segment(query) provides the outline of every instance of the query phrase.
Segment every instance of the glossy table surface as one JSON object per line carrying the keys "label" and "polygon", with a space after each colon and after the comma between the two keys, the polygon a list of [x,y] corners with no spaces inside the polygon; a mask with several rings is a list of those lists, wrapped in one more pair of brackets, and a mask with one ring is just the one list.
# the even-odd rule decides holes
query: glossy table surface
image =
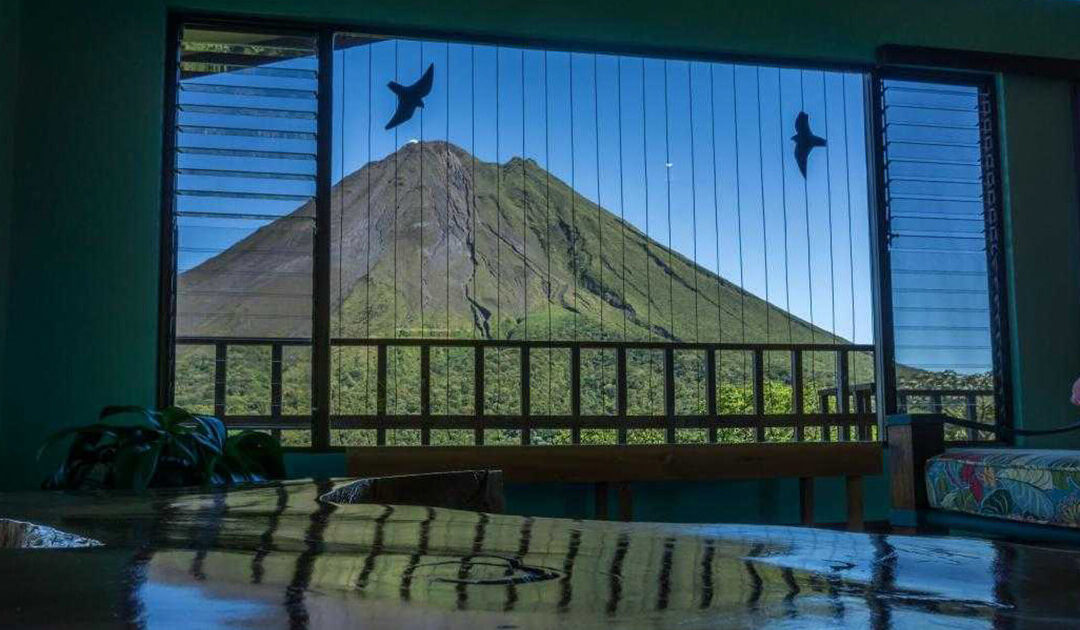
{"label": "glossy table surface", "polygon": [[1080,552],[962,538],[888,536],[779,526],[624,523],[523,517],[408,506],[330,504],[318,498],[342,482],[302,482],[214,492],[99,497],[38,493],[0,495],[0,517],[31,521],[102,542],[98,548],[0,550],[0,627],[141,625],[149,627],[450,627],[471,629],[629,627],[1074,627],[1080,618]]}

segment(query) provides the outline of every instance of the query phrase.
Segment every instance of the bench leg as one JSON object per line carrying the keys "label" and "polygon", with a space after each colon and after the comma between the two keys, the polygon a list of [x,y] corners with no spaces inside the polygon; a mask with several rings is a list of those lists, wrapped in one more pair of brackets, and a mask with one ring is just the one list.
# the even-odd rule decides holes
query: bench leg
{"label": "bench leg", "polygon": [[633,517],[633,500],[631,487],[629,482],[622,482],[618,484],[618,500],[619,520],[626,522],[632,521]]}
{"label": "bench leg", "polygon": [[943,423],[940,416],[924,415],[899,415],[890,417],[886,428],[891,502],[890,521],[893,527],[917,527],[920,519],[919,514],[928,508],[928,503],[925,484],[925,472],[927,460],[945,451]]}
{"label": "bench leg", "polygon": [[799,479],[799,490],[801,525],[810,527],[814,526],[814,482],[813,478],[804,477]]}
{"label": "bench leg", "polygon": [[864,523],[864,488],[862,476],[846,476],[846,483],[847,513],[847,526],[850,531],[863,531]]}
{"label": "bench leg", "polygon": [[608,504],[609,484],[606,482],[599,482],[594,484],[595,498],[594,520],[609,520],[608,509]]}

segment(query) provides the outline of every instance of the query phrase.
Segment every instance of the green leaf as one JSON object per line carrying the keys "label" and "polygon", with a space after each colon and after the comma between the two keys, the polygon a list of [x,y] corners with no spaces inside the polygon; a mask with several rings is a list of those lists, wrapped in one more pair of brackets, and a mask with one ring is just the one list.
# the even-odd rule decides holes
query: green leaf
{"label": "green leaf", "polygon": [[1013,511],[1013,502],[1008,492],[1002,489],[998,489],[984,497],[979,507],[979,512],[983,514],[998,516],[1009,516]]}
{"label": "green leaf", "polygon": [[118,452],[115,464],[113,468],[113,481],[116,487],[131,489],[140,492],[144,491],[149,485],[156,470],[162,447],[161,443],[153,443],[130,446]]}
{"label": "green leaf", "polygon": [[160,413],[163,425],[167,430],[172,431],[180,429],[184,423],[194,423],[196,416],[183,408],[173,406],[163,409]]}
{"label": "green leaf", "polygon": [[128,415],[132,415],[142,419],[142,423],[145,427],[157,430],[161,430],[162,426],[158,417],[158,412],[148,408],[140,406],[105,406],[99,414],[99,420],[104,420],[115,416]]}
{"label": "green leaf", "polygon": [[283,452],[278,441],[268,434],[254,431],[245,431],[227,439],[226,452],[235,460],[234,466],[242,469],[259,479],[280,479],[285,477]]}

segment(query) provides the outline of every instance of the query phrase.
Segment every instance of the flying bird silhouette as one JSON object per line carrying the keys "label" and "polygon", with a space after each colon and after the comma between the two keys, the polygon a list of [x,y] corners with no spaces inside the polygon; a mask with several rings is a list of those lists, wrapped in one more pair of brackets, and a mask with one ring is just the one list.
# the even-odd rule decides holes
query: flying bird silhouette
{"label": "flying bird silhouette", "polygon": [[794,152],[795,158],[802,174],[805,179],[807,171],[807,163],[810,152],[815,148],[826,145],[826,140],[813,134],[810,129],[808,113],[800,112],[797,116],[795,122],[795,128],[796,134],[790,138],[795,143]]}
{"label": "flying bird silhouette", "polygon": [[396,111],[384,128],[388,130],[401,124],[412,118],[417,107],[424,107],[423,98],[430,93],[433,82],[434,67],[431,63],[420,79],[411,85],[403,86],[391,80],[386,86],[397,95],[398,101]]}

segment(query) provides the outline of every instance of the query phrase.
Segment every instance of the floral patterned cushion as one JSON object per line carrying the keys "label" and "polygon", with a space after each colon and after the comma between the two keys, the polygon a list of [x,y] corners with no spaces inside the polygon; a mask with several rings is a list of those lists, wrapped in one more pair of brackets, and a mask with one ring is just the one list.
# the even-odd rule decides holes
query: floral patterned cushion
{"label": "floral patterned cushion", "polygon": [[1080,451],[1063,450],[1007,449],[976,449],[952,449],[930,460],[927,465],[926,480],[929,502],[931,507],[1013,520],[1080,528]]}

